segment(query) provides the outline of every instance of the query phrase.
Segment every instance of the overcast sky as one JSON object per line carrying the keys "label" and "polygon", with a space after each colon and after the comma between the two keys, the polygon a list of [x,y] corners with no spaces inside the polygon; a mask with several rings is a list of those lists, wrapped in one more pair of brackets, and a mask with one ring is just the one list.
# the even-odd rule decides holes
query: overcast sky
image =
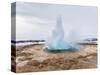
{"label": "overcast sky", "polygon": [[[97,37],[97,7],[89,6],[84,6],[68,5],[49,4],[37,3],[29,3],[21,2],[17,2],[16,5],[16,40],[34,40],[49,39],[51,38],[53,29],[55,29],[57,17],[60,15],[62,18],[62,23],[64,30],[64,35],[65,33],[64,38],[66,40],[77,39],[92,38]],[[13,14],[12,18],[14,16]]]}

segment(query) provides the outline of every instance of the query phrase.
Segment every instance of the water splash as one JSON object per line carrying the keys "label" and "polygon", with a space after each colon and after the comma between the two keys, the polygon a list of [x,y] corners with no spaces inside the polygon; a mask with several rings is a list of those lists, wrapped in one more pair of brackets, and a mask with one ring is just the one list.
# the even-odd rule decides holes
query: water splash
{"label": "water splash", "polygon": [[64,50],[74,50],[72,51],[76,50],[75,51],[79,49],[77,45],[74,43],[69,43],[64,40],[64,32],[62,24],[62,20],[61,16],[58,16],[56,26],[52,33],[52,38],[53,38],[48,44],[48,50],[50,51],[54,51],[58,50],[56,51],[61,50],[59,51]]}

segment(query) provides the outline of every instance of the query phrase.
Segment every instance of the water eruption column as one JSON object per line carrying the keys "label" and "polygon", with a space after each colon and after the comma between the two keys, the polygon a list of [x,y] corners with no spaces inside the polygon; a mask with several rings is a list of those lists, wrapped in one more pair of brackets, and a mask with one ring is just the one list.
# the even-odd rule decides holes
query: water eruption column
{"label": "water eruption column", "polygon": [[52,39],[49,43],[48,46],[48,50],[70,50],[74,49],[72,45],[66,42],[65,43],[64,36],[64,31],[62,23],[62,19],[61,16],[58,16],[56,23],[56,26],[52,33]]}

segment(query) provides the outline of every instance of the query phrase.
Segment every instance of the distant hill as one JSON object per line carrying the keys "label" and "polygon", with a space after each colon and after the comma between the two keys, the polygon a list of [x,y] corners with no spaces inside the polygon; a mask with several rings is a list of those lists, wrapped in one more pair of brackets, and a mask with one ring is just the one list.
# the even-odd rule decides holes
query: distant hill
{"label": "distant hill", "polygon": [[79,41],[79,44],[97,44],[98,39],[96,38],[89,38]]}
{"label": "distant hill", "polygon": [[20,41],[11,40],[11,43],[23,43],[34,42],[45,42],[45,40],[18,40]]}
{"label": "distant hill", "polygon": [[96,38],[88,38],[83,41],[98,41],[98,39]]}

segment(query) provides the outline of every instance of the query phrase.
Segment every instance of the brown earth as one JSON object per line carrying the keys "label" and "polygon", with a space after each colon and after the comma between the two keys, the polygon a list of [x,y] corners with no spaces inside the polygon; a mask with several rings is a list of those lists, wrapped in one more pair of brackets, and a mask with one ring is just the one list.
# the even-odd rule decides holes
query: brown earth
{"label": "brown earth", "polygon": [[95,68],[97,67],[97,45],[93,44],[83,44],[85,45],[80,45],[82,46],[80,50],[75,52],[71,51],[61,52],[52,53],[54,52],[48,52],[46,48],[44,48],[44,45],[30,45],[21,47],[17,47],[16,50],[16,56],[15,58],[12,54],[12,66],[14,67],[16,64],[16,72],[25,72],[40,71],[61,70],[79,69]]}

